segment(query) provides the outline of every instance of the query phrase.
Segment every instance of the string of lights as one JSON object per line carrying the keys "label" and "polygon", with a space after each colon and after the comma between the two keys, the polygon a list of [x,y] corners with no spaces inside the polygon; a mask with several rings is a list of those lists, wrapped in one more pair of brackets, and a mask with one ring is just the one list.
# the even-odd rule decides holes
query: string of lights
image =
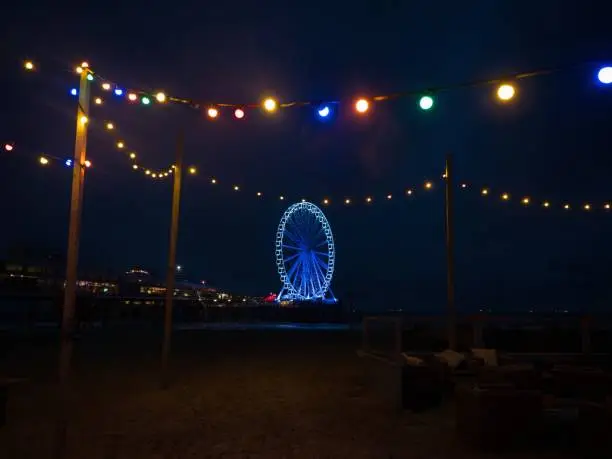
{"label": "string of lights", "polygon": [[[158,180],[162,180],[172,175],[175,167],[173,164],[163,168],[155,168],[143,166],[139,160],[139,156],[135,150],[128,147],[127,143],[121,135],[116,123],[107,120],[103,125],[104,130],[112,139],[115,149],[119,152],[126,155],[129,160],[130,168],[135,171],[140,172],[147,177]],[[191,174],[195,174],[197,171],[194,166],[190,166],[187,171]]]}
{"label": "string of lights", "polygon": [[[439,94],[451,90],[472,87],[495,87],[494,95],[500,103],[508,103],[515,99],[517,92],[517,86],[520,81],[561,72],[569,67],[562,67],[521,72],[501,77],[477,80],[425,89],[370,96],[359,96],[352,99],[323,101],[319,100],[291,101],[279,101],[272,97],[264,97],[260,102],[234,103],[207,101],[171,96],[160,90],[154,91],[131,88],[120,84],[93,71],[85,61],[75,69],[77,73],[87,72],[87,78],[91,81],[97,83],[102,90],[131,103],[138,103],[146,106],[169,103],[180,104],[198,110],[203,110],[208,119],[217,120],[228,111],[235,120],[248,119],[247,112],[259,111],[271,115],[281,109],[304,107],[312,108],[317,118],[324,120],[332,118],[341,104],[351,106],[357,115],[365,115],[370,112],[373,104],[403,98],[416,98],[418,108],[424,111],[431,111],[437,104],[436,99]],[[612,66],[604,66],[597,70],[597,81],[603,85],[612,85]],[[33,61],[25,61],[24,68],[30,72],[38,69]],[[103,103],[103,97],[95,97],[94,103],[99,104]],[[79,91],[75,87],[69,91],[76,97]]]}
{"label": "string of lights", "polygon": [[[38,153],[20,146],[17,146],[15,142],[10,141],[2,144],[2,153],[6,154],[15,153],[22,155],[27,155],[35,158],[38,163],[42,166],[47,166],[55,164],[60,164],[66,167],[72,167],[74,160],[71,158],[64,158],[54,155],[46,153]],[[93,165],[90,160],[86,160],[83,165],[83,167],[89,168]]]}
{"label": "string of lights", "polygon": [[[482,198],[508,204],[517,203],[523,207],[536,207],[546,210],[560,209],[566,212],[577,210],[585,212],[612,210],[612,202],[602,202],[596,201],[580,202],[569,200],[554,201],[513,193],[488,187],[476,187],[465,182],[459,183],[458,188],[463,191],[477,191]],[[129,101],[149,105],[153,103],[182,103],[198,109],[202,105],[189,100],[168,96],[162,92],[155,93],[131,89],[125,89],[93,72],[84,61],[76,70],[77,73],[87,72],[87,78],[91,81],[99,81],[102,91],[111,91],[115,96],[124,97]],[[163,168],[152,168],[142,165],[135,150],[128,148],[126,141],[120,136],[116,124],[107,120],[104,124],[104,131],[112,136],[115,147],[118,151],[127,155],[131,169],[140,173],[149,178],[159,181],[171,176],[175,166],[171,164]],[[516,90],[510,79],[498,79],[477,81],[428,91],[418,102],[423,111],[432,108],[434,103],[433,94],[456,87],[476,86],[498,84],[496,95],[501,101],[509,101],[514,97]],[[214,104],[209,106],[207,113],[210,118],[218,118],[221,108],[232,108],[243,111],[234,114],[236,118],[241,119],[245,116],[244,109],[261,107],[268,112],[273,112],[280,108],[315,105],[315,102],[291,102],[280,104],[275,99],[267,99],[261,104]],[[400,197],[397,192],[377,195],[367,195],[357,198],[347,196],[323,197],[313,200],[325,206],[338,205],[346,206],[367,205],[394,200]],[[307,200],[304,198],[295,198],[283,193],[265,194],[255,189],[249,191],[237,184],[221,181],[215,176],[209,175],[206,179],[211,186],[220,187],[228,187],[232,192],[246,194],[259,199],[271,199],[282,201]],[[440,182],[427,180],[417,187],[407,188],[401,193],[402,197],[412,199],[423,192],[430,192],[444,185],[445,176],[443,174]],[[355,110],[363,114],[369,110],[370,101],[382,101],[417,94],[414,92],[372,97],[370,100],[362,98],[355,100]],[[44,166],[54,162],[59,162],[71,168],[72,160],[49,155],[38,155],[38,162]],[[598,80],[603,84],[612,84],[612,67],[602,67],[598,73]],[[514,74],[513,81],[552,73],[557,69]],[[30,72],[38,68],[32,61],[26,61],[23,67]],[[329,107],[317,108],[321,117],[327,116],[332,112]],[[192,176],[198,175],[198,169],[194,164],[185,169]],[[15,148],[15,143],[5,143],[4,150],[8,152]],[[93,101],[95,105],[100,105],[104,102],[102,97],[95,97]],[[78,96],[78,90],[72,89],[70,94]],[[91,162],[86,160],[85,167],[91,167]],[[90,123],[90,119],[82,119],[82,123]],[[328,103],[338,104],[339,100]]]}
{"label": "string of lights", "polygon": [[[608,201],[594,200],[590,201],[566,200],[561,199],[557,200],[544,199],[524,194],[513,193],[503,189],[498,189],[486,186],[475,186],[471,185],[466,182],[463,182],[458,185],[459,190],[475,192],[484,199],[505,204],[516,204],[526,208],[539,208],[545,211],[563,210],[564,212],[577,211],[589,212],[600,211],[608,212],[612,210],[612,200]],[[444,174],[441,178],[445,179]]]}
{"label": "string of lights", "polygon": [[[463,193],[477,193],[482,199],[508,205],[514,204],[526,208],[537,208],[547,211],[560,210],[564,212],[576,211],[589,213],[598,211],[607,213],[612,211],[612,201],[605,201],[597,200],[580,202],[576,200],[549,200],[486,186],[476,186],[466,182],[459,182],[456,187]],[[440,180],[426,180],[417,186],[405,188],[401,193],[373,194],[368,194],[356,197],[346,195],[342,196],[324,196],[311,200],[325,206],[355,206],[364,205],[369,206],[379,203],[402,199],[412,200],[427,193],[431,193],[444,187],[445,177],[443,173]],[[209,185],[229,191],[252,197],[258,200],[269,200],[293,202],[298,200],[306,201],[311,199],[297,198],[289,193],[272,193],[266,194],[256,189],[245,189],[241,186],[220,180],[212,175],[205,179]],[[145,168],[137,163],[135,153],[129,151],[128,156],[131,161],[131,168],[142,173],[147,177],[157,181],[170,177],[174,171],[173,166],[163,169],[154,170]],[[47,166],[55,164],[72,167],[72,159],[46,154],[32,154],[41,166]],[[6,153],[18,152],[23,153],[24,149],[18,148],[13,142],[5,142],[2,149]],[[126,146],[121,140],[114,144],[118,151],[123,153],[127,151]],[[189,166],[186,171],[192,176],[198,176],[198,169],[194,166]],[[93,165],[88,159],[83,166],[89,168]],[[110,129],[108,122],[106,126],[107,131],[114,131],[114,124]]]}

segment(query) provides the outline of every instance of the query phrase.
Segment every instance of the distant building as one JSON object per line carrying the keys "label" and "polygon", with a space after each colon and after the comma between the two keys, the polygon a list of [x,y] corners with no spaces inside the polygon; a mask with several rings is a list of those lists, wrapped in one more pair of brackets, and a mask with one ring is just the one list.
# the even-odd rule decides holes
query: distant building
{"label": "distant building", "polygon": [[5,291],[26,291],[31,293],[55,291],[63,289],[63,282],[65,275],[65,263],[64,258],[60,255],[37,250],[25,250],[12,248],[9,252],[9,257],[0,262],[0,290]]}

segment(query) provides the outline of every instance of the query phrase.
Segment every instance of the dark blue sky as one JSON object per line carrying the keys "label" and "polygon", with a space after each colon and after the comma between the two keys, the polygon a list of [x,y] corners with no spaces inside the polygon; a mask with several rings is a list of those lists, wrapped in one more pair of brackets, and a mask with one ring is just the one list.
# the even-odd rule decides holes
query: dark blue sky
{"label": "dark blue sky", "polygon": [[[10,139],[33,150],[69,157],[73,147],[75,100],[67,94],[77,77],[61,70],[86,59],[99,73],[126,86],[149,88],[205,101],[252,102],[271,92],[281,99],[323,100],[435,87],[538,68],[570,66],[566,71],[520,83],[516,103],[503,108],[491,98],[492,88],[459,89],[438,95],[435,111],[422,113],[411,98],[376,105],[365,121],[341,111],[332,123],[318,123],[308,109],[289,109],[272,118],[254,113],[241,123],[228,119],[213,123],[183,107],[135,107],[118,101],[92,111],[93,120],[114,119],[125,139],[151,167],[170,164],[178,126],[186,128],[186,163],[199,165],[199,177],[188,177],[184,185],[178,259],[194,279],[206,279],[222,287],[261,295],[279,289],[273,250],[275,230],[286,203],[256,200],[250,195],[213,190],[204,178],[213,175],[251,190],[309,198],[382,195],[440,177],[446,152],[454,153],[457,175],[470,182],[551,199],[590,200],[610,198],[612,91],[594,83],[597,66],[612,61],[612,37],[605,2],[532,1],[494,2],[410,2],[401,0],[314,2],[237,2],[134,3],[117,8],[97,3],[79,9],[28,1],[3,12],[1,140]],[[606,303],[611,246],[607,233],[612,227],[612,215],[570,215],[490,202],[458,194],[456,206],[458,308],[518,308],[547,303],[581,307]],[[443,192],[439,191],[410,203],[401,199],[368,208],[334,206],[325,210],[337,240],[335,290],[340,297],[349,293],[382,308],[394,302],[417,309],[444,307],[445,283]],[[121,270],[137,264],[163,273],[167,249],[171,188],[133,173],[126,158],[115,150],[109,138],[92,127],[88,152],[95,166],[87,177],[81,249],[81,267]],[[1,251],[17,243],[64,251],[67,231],[70,171],[57,167],[42,170],[31,158],[16,154],[0,158]],[[18,64],[26,56],[41,62],[37,75],[24,75]]]}

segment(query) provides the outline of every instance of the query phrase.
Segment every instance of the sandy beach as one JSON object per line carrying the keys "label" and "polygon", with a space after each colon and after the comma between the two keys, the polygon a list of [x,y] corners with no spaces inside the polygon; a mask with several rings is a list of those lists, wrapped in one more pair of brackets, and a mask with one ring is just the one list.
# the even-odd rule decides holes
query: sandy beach
{"label": "sandy beach", "polygon": [[[368,458],[521,457],[563,457],[555,455],[516,453],[494,456],[467,450],[456,438],[452,403],[425,413],[397,412],[365,383],[362,360],[355,353],[359,343],[359,334],[346,332],[294,331],[184,331],[176,333],[173,345],[172,382],[168,390],[160,390],[159,367],[160,338],[154,332],[87,332],[76,344],[72,399],[68,441],[70,458],[274,458]],[[57,403],[53,381],[57,356],[54,339],[46,338],[37,342],[11,347],[1,361],[2,373],[29,379],[11,391],[7,424],[0,432],[0,449],[10,458],[35,458],[52,457]]]}

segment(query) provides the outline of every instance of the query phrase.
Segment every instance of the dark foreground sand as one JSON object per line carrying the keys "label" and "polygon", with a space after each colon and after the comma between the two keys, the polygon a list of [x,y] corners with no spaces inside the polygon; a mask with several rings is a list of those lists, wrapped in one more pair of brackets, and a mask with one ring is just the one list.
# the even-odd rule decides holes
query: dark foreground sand
{"label": "dark foreground sand", "polygon": [[[562,457],[554,454],[532,453],[486,454],[467,451],[455,438],[453,408],[450,404],[425,414],[397,413],[364,383],[363,362],[354,354],[360,337],[348,333],[303,331],[285,332],[238,332],[201,331],[176,333],[173,352],[173,383],[168,391],[159,390],[159,338],[149,333],[88,333],[77,345],[74,376],[73,409],[69,431],[70,458],[246,458],[427,458],[500,457],[532,458]],[[25,376],[31,381],[15,389],[10,400],[8,425],[0,431],[0,458],[53,458],[55,399],[53,381],[57,356],[52,340],[43,340],[35,345],[21,345],[0,359],[0,373],[12,376]]]}

